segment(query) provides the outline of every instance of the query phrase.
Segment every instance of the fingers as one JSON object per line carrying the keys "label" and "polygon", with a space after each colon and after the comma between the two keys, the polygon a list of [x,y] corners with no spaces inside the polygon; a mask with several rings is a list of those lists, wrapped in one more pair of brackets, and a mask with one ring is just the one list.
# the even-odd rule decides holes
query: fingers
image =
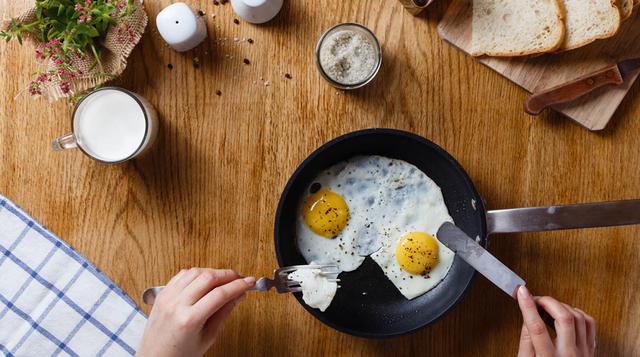
{"label": "fingers", "polygon": [[178,279],[185,273],[188,271],[185,269],[181,269],[176,275],[172,277],[166,285],[166,287],[173,286]]}
{"label": "fingers", "polygon": [[206,341],[210,341],[211,344],[214,338],[217,334],[219,330],[234,308],[237,305],[245,298],[245,293],[237,299],[226,304],[219,310],[206,322],[203,333],[203,337]]}
{"label": "fingers", "polygon": [[536,299],[537,303],[541,306],[554,318],[557,337],[558,348],[561,352],[568,353],[576,349],[576,335],[575,318],[571,311],[567,310],[564,305],[553,298],[546,296]]}
{"label": "fingers", "polygon": [[161,301],[166,301],[167,299],[171,300],[179,294],[179,290],[175,289],[176,282],[182,278],[188,270],[183,269],[176,274],[176,275],[172,277],[166,285],[160,292],[156,298],[156,302],[160,300]]}
{"label": "fingers", "polygon": [[193,305],[204,296],[218,286],[226,284],[240,277],[235,271],[231,270],[202,269],[197,277],[187,286],[185,288],[183,292],[183,297],[188,305]]}
{"label": "fingers", "polygon": [[576,310],[583,314],[585,320],[587,339],[587,343],[589,355],[592,356],[594,355],[597,343],[596,342],[596,323],[594,318],[580,309],[576,308]]}
{"label": "fingers", "polygon": [[536,356],[552,356],[554,352],[554,347],[548,332],[544,323],[537,311],[536,303],[526,287],[522,286],[518,289],[517,299],[522,313],[525,325],[531,340],[531,342],[535,350]]}
{"label": "fingers", "polygon": [[181,291],[185,289],[191,282],[197,278],[204,269],[200,268],[193,268],[189,269],[174,281],[171,288],[177,291]]}
{"label": "fingers", "polygon": [[530,336],[525,324],[523,324],[522,328],[520,341],[519,344],[518,357],[535,357],[535,350]]}
{"label": "fingers", "polygon": [[575,329],[576,341],[576,345],[581,355],[586,355],[588,350],[587,337],[585,316],[582,313],[568,305],[563,303],[563,305],[574,317]]}
{"label": "fingers", "polygon": [[237,279],[229,283],[217,287],[202,297],[194,306],[195,312],[206,321],[215,313],[228,303],[237,299],[255,284],[255,277],[245,277],[247,278]]}

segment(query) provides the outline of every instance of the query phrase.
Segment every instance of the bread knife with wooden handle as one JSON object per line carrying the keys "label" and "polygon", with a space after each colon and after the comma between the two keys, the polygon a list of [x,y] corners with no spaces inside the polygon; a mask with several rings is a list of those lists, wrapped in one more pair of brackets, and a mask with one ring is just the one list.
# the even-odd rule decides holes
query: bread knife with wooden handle
{"label": "bread knife with wooden handle", "polygon": [[591,92],[596,89],[606,85],[618,85],[622,84],[627,76],[640,69],[640,58],[635,58],[622,61],[587,75],[581,77],[569,82],[532,94],[525,102],[524,108],[527,113],[534,115],[538,115],[546,108],[551,106],[570,102],[583,96]]}

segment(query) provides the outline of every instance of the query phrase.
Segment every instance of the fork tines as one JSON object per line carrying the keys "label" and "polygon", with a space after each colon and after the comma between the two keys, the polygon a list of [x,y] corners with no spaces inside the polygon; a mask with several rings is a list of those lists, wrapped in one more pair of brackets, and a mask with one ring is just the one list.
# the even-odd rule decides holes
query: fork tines
{"label": "fork tines", "polygon": [[336,265],[332,265],[326,264],[328,265],[296,265],[277,269],[276,272],[278,274],[284,274],[292,272],[301,269],[318,269],[322,270],[321,274],[329,274],[333,272],[328,272],[325,270],[330,269],[335,267],[336,271],[332,273],[336,274],[340,272],[338,270],[337,272],[337,267]]}

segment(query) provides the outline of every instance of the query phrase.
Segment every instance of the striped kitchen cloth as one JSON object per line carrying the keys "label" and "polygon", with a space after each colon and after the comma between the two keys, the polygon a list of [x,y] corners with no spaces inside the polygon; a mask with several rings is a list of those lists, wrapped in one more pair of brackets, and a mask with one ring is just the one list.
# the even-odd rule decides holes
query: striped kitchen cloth
{"label": "striped kitchen cloth", "polygon": [[143,334],[146,317],[129,297],[98,269],[71,247],[35,221],[11,201],[0,195],[0,353],[9,356],[133,356]]}

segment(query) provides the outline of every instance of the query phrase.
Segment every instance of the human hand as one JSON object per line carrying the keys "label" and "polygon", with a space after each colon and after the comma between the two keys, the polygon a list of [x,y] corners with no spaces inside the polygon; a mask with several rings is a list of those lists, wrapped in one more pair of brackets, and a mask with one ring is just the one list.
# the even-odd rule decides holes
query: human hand
{"label": "human hand", "polygon": [[[596,324],[594,318],[579,309],[571,307],[550,297],[533,297],[525,286],[521,286],[518,291],[517,297],[524,321],[521,334],[518,357],[541,357],[554,356],[589,357],[594,356],[596,345]],[[554,344],[544,323],[537,310],[537,306],[540,306],[554,318],[557,337]]]}
{"label": "human hand", "polygon": [[255,283],[255,277],[243,278],[233,270],[221,270],[198,268],[194,268],[187,270],[182,270],[168,282],[166,286],[157,296],[147,323],[140,348],[136,356],[170,357],[179,356],[201,356],[209,349],[222,325],[233,309],[245,294]]}

